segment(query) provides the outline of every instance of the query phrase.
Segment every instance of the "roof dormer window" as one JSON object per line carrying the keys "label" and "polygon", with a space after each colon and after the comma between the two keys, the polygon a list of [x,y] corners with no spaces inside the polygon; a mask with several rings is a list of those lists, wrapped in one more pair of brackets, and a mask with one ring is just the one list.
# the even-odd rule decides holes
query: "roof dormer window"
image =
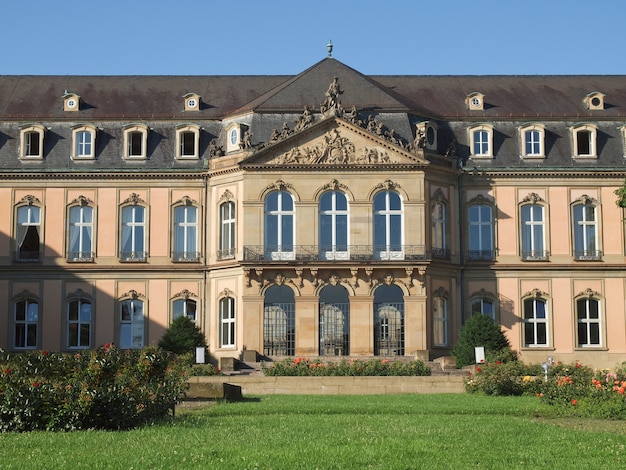
{"label": "roof dormer window", "polygon": [[471,155],[472,158],[493,158],[493,129],[490,125],[484,124],[472,126],[468,130],[470,143]]}
{"label": "roof dormer window", "polygon": [[540,124],[526,124],[519,127],[520,149],[522,158],[545,158],[545,153],[544,149],[545,131],[544,126]]}
{"label": "roof dormer window", "polygon": [[199,144],[200,126],[193,124],[181,124],[176,127],[177,152],[175,157],[178,159],[199,159]]}
{"label": "roof dormer window", "polygon": [[240,124],[235,124],[228,128],[227,137],[227,152],[230,152],[240,150],[239,144],[240,142],[242,129]]}
{"label": "roof dormer window", "polygon": [[30,124],[20,128],[20,159],[43,159],[43,148],[44,134],[46,130],[42,125],[34,124]]}
{"label": "roof dormer window", "polygon": [[144,124],[128,124],[123,128],[124,136],[124,159],[147,159],[147,145],[148,127]]}
{"label": "roof dormer window", "polygon": [[80,96],[74,93],[71,93],[66,90],[62,97],[63,97],[64,111],[68,111],[71,112],[75,111],[79,111],[80,107]]}
{"label": "roof dormer window", "polygon": [[93,160],[95,156],[96,127],[88,124],[82,125],[83,124],[73,127],[72,132],[73,141],[71,157],[74,160]]}
{"label": "roof dormer window", "polygon": [[484,99],[485,95],[479,92],[472,92],[466,97],[465,102],[469,110],[473,111],[480,110],[484,110]]}
{"label": "roof dormer window", "polygon": [[604,100],[605,94],[598,92],[592,92],[587,95],[583,98],[583,102],[588,110],[601,110],[605,109],[604,104]]}
{"label": "roof dormer window", "polygon": [[579,124],[571,128],[571,132],[573,152],[573,158],[597,158],[596,149],[596,144],[597,130],[595,126],[590,124]]}
{"label": "roof dormer window", "polygon": [[187,93],[182,97],[184,101],[184,111],[199,111],[200,107],[200,102],[201,96],[195,93]]}

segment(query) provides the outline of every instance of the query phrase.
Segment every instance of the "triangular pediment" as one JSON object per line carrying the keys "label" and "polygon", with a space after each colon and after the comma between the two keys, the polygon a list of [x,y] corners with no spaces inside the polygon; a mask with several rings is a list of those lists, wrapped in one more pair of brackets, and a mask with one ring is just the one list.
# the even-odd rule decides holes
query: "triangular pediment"
{"label": "triangular pediment", "polygon": [[352,167],[424,166],[430,163],[424,158],[422,149],[409,151],[400,144],[396,144],[388,140],[338,117],[328,117],[303,130],[281,140],[267,145],[241,161],[240,165],[245,168],[264,167],[327,167],[331,166]]}

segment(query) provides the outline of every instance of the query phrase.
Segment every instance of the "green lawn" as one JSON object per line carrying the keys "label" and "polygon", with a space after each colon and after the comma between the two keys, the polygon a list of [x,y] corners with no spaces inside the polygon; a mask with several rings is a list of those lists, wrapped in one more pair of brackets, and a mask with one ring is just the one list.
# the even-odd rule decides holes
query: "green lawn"
{"label": "green lawn", "polygon": [[253,469],[392,469],[487,468],[500,469],[523,468],[559,469],[580,468],[623,468],[626,464],[626,422],[593,421],[577,419],[550,419],[551,410],[533,397],[487,397],[476,395],[401,395],[367,396],[268,396],[251,398],[235,403],[222,402],[200,410],[178,410],[176,418],[170,422],[126,432],[99,432],[0,434],[0,468],[90,468],[148,469],[154,468]]}

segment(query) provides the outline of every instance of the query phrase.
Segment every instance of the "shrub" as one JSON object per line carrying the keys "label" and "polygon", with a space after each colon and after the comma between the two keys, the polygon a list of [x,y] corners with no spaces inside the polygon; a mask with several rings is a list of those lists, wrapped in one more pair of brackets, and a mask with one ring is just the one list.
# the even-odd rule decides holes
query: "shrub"
{"label": "shrub", "polygon": [[190,375],[193,376],[213,376],[221,374],[220,370],[213,365],[214,364],[193,364],[191,368]]}
{"label": "shrub", "polygon": [[489,359],[496,356],[500,356],[503,362],[511,359],[516,359],[515,353],[511,351],[508,340],[502,331],[499,325],[494,324],[493,320],[489,316],[479,313],[475,313],[463,326],[460,331],[458,340],[451,352],[456,358],[457,367],[460,368],[475,363],[475,347],[483,346],[485,349],[486,358]]}
{"label": "shrub", "polygon": [[194,321],[188,317],[183,315],[173,320],[161,339],[158,344],[162,348],[177,354],[195,354],[195,347],[207,347],[206,340],[204,335]]}
{"label": "shrub", "polygon": [[394,361],[373,359],[369,360],[343,360],[336,363],[330,362],[325,364],[318,360],[314,361],[300,357],[293,359],[286,359],[270,366],[265,363],[260,364],[266,376],[427,376],[431,374],[431,370],[423,362],[418,360],[405,363]]}
{"label": "shrub", "polygon": [[487,363],[477,366],[475,373],[470,375],[465,381],[465,390],[470,393],[482,393],[488,395],[497,395],[506,396],[510,395],[517,396],[525,394],[530,394],[534,395],[538,392],[542,382],[541,374],[541,367],[537,365],[526,365],[521,362],[515,361],[505,362],[497,361],[494,363]]}
{"label": "shrub", "polygon": [[168,415],[174,404],[179,401],[187,387],[188,366],[166,351],[152,347],[136,350],[121,350],[112,345],[108,344],[96,350],[89,350],[74,354],[35,352],[10,354],[0,351],[0,431],[63,430],[86,429],[129,429]]}

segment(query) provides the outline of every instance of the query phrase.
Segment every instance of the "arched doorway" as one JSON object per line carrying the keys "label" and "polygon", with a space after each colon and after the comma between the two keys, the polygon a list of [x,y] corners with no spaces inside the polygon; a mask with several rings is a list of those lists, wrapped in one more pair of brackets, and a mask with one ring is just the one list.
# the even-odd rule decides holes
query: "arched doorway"
{"label": "arched doorway", "polygon": [[292,289],[284,285],[280,286],[276,285],[269,288],[265,293],[264,308],[264,328],[263,333],[264,355],[269,356],[293,356],[295,353],[295,298]]}
{"label": "arched doorway", "polygon": [[374,291],[374,354],[385,356],[399,356],[404,355],[404,303],[402,290],[397,285],[381,285]]}
{"label": "arched doorway", "polygon": [[349,333],[350,329],[349,312],[349,295],[346,289],[339,285],[330,285],[325,287],[320,291],[319,314],[319,333],[320,349],[319,354],[322,356],[340,356],[349,355]]}

